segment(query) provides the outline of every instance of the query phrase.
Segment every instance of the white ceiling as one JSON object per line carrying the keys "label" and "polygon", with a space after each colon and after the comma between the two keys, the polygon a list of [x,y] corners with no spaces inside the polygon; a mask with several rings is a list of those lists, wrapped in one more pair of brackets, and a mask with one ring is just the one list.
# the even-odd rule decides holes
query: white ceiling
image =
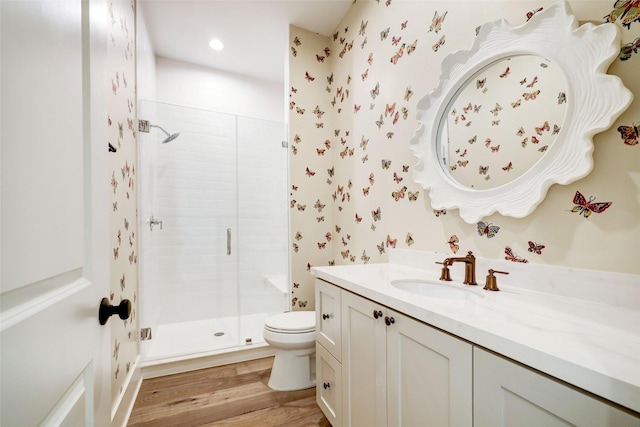
{"label": "white ceiling", "polygon": [[[285,57],[289,50],[288,31],[290,24],[327,36],[333,32],[351,4],[353,0],[287,0],[283,1],[269,0],[138,0],[137,5],[141,9],[156,55],[235,73],[243,74],[279,83],[284,83]],[[219,38],[226,48],[220,52],[213,51],[208,45],[211,38]]]}

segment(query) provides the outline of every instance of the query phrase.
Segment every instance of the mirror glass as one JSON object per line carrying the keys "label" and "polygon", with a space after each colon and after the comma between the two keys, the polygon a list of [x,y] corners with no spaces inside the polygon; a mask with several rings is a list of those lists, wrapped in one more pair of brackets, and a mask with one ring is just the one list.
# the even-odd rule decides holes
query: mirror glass
{"label": "mirror glass", "polygon": [[557,64],[536,55],[519,55],[498,60],[477,72],[465,83],[447,107],[446,112],[442,117],[438,142],[442,165],[456,182],[468,188],[477,189],[495,188],[512,181],[525,173],[545,155],[560,131],[566,112],[566,86]]}

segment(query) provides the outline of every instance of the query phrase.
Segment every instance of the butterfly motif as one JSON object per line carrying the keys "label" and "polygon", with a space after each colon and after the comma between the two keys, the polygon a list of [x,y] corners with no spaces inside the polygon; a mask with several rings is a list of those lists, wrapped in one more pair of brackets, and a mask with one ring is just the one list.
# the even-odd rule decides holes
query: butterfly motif
{"label": "butterfly motif", "polygon": [[546,248],[545,247],[545,245],[543,245],[530,241],[528,241],[528,245],[529,245],[528,251],[531,252],[535,253],[539,255],[542,253],[542,249]]}
{"label": "butterfly motif", "polygon": [[483,79],[478,79],[476,82],[476,88],[478,89],[483,88],[485,84],[487,79],[485,78]]}
{"label": "butterfly motif", "polygon": [[402,171],[403,173],[407,173],[409,170],[409,165],[403,165],[402,167]]}
{"label": "butterfly motif", "polygon": [[445,35],[443,34],[439,40],[432,46],[433,51],[436,52],[440,49],[439,48],[445,44]]}
{"label": "butterfly motif", "polygon": [[388,139],[390,139],[394,136],[394,132],[387,132],[386,135]]}
{"label": "butterfly motif", "polygon": [[405,239],[405,243],[408,245],[406,246],[411,246],[415,243],[413,237],[412,238],[412,233],[408,232],[406,237]]}
{"label": "butterfly motif", "polygon": [[499,151],[500,149],[500,144],[496,146],[491,146],[490,148],[492,153],[495,153]]}
{"label": "butterfly motif", "polygon": [[438,217],[443,216],[441,215],[446,215],[447,212],[446,209],[442,209],[440,210],[433,210],[435,216]]}
{"label": "butterfly motif", "polygon": [[400,183],[403,179],[403,177],[399,177],[395,171],[393,174],[393,178],[396,183]]}
{"label": "butterfly motif", "polygon": [[538,90],[528,93],[527,92],[523,93],[522,97],[526,100],[524,101],[531,100],[535,100],[537,96],[538,95],[540,94],[540,90]]}
{"label": "butterfly motif", "polygon": [[434,31],[437,35],[441,29],[442,24],[445,19],[448,12],[449,11],[445,11],[443,15],[439,15],[437,11],[435,11],[434,16],[433,16],[431,25],[429,27],[428,32]]}
{"label": "butterfly motif", "polygon": [[417,47],[418,39],[417,39],[407,47],[407,54],[411,54],[415,51]]}
{"label": "butterfly motif", "polygon": [[535,14],[543,10],[543,9],[541,6],[540,8],[533,10],[529,12],[527,12],[526,17],[527,17],[527,21],[531,19],[533,16]]}
{"label": "butterfly motif", "polygon": [[397,237],[396,239],[392,239],[389,234],[388,236],[387,234],[386,241],[386,247],[390,247],[395,248],[397,244]]}
{"label": "butterfly motif", "polygon": [[543,153],[548,149],[548,145],[545,145],[538,149],[539,152]]}
{"label": "butterfly motif", "polygon": [[480,165],[479,168],[479,174],[482,175],[486,175],[488,171],[489,167],[489,165],[485,166]]}
{"label": "butterfly motif", "polygon": [[490,224],[492,223],[487,223],[483,221],[479,221],[477,224],[477,230],[479,235],[481,236],[486,235],[487,238],[493,238],[497,234],[500,229],[500,227],[496,225]]}
{"label": "butterfly motif", "polygon": [[321,250],[326,248],[326,246],[327,242],[317,242],[317,245],[320,250],[321,248]]}
{"label": "butterfly motif", "polygon": [[512,103],[511,104],[512,108],[516,108],[520,106],[521,104],[521,99],[518,99],[516,102]]}
{"label": "butterfly motif", "polygon": [[369,193],[370,187],[364,187],[363,189],[362,187],[363,195],[365,196],[369,195]]}
{"label": "butterfly motif", "polygon": [[294,243],[292,244],[293,250],[293,251],[297,253],[299,251],[299,247],[298,244]]}
{"label": "butterfly motif", "polygon": [[553,128],[552,135],[554,135],[558,134],[561,128],[556,124],[554,124]]}
{"label": "butterfly motif", "polygon": [[362,217],[360,217],[356,212],[355,217],[355,221],[356,223],[360,223],[362,221]]}
{"label": "butterfly motif", "polygon": [[610,13],[610,14],[604,17],[606,22],[613,22],[620,20],[622,25],[628,29],[630,29],[631,22],[640,21],[640,3],[636,0],[617,0],[614,4],[614,8]]}
{"label": "butterfly motif", "polygon": [[506,166],[502,167],[503,171],[507,171],[507,172],[513,169],[512,164],[512,162],[509,162]]}
{"label": "butterfly motif", "polygon": [[385,248],[384,241],[382,241],[380,245],[376,245],[379,252],[379,254],[381,254],[385,253]]}
{"label": "butterfly motif", "polygon": [[517,132],[516,134],[519,136],[523,136],[525,133],[525,129],[522,127],[520,127]]}
{"label": "butterfly motif", "polygon": [[306,169],[305,174],[310,177],[314,176],[317,173],[308,168],[310,167],[306,167]]}
{"label": "butterfly motif", "polygon": [[458,242],[459,244],[459,239],[456,235],[452,235],[447,243],[449,244],[451,250],[454,254],[458,252],[459,248]]}
{"label": "butterfly motif", "polygon": [[325,154],[326,150],[327,149],[316,149],[318,157],[319,156],[323,156]]}
{"label": "butterfly motif", "polygon": [[640,46],[640,37],[635,38],[633,41],[622,46],[619,57],[621,61],[625,61],[632,57],[632,53],[638,53],[638,49]]}
{"label": "butterfly motif", "polygon": [[392,192],[392,196],[396,202],[400,199],[405,197],[405,195],[407,188],[408,187],[404,186],[402,188],[396,191]]}
{"label": "butterfly motif", "polygon": [[316,203],[314,204],[314,208],[318,210],[318,212],[322,212],[322,211],[325,206],[325,204],[322,204],[320,200],[321,199],[317,199]]}
{"label": "butterfly motif", "polygon": [[506,78],[510,73],[510,67],[507,67],[504,72],[499,75],[500,78]]}
{"label": "butterfly motif", "polygon": [[540,127],[535,127],[535,132],[539,135],[541,136],[543,131],[549,131],[550,129],[549,122],[547,121],[545,121],[543,125]]}
{"label": "butterfly motif", "polygon": [[374,183],[374,174],[372,173],[370,173],[369,178],[370,185],[373,185]]}
{"label": "butterfly motif", "polygon": [[498,103],[496,103],[495,107],[489,111],[495,116],[499,115],[498,114],[502,109],[501,105]]}
{"label": "butterfly motif", "polygon": [[306,204],[302,205],[304,204],[297,204],[297,210],[300,211],[304,211],[306,208]]}
{"label": "butterfly motif", "polygon": [[379,206],[376,210],[371,211],[372,213],[372,217],[374,221],[382,220],[381,219],[381,210]]}
{"label": "butterfly motif", "polygon": [[620,125],[617,130],[620,134],[622,139],[624,140],[624,144],[631,146],[637,145],[640,141],[640,126],[634,124],[630,126]]}
{"label": "butterfly motif", "polygon": [[528,88],[532,88],[538,81],[538,77],[536,76],[535,76],[531,83],[527,84],[526,87]]}
{"label": "butterfly motif", "polygon": [[343,251],[341,251],[341,255],[343,259],[345,259],[349,258],[349,257],[350,252],[348,248],[347,250]]}
{"label": "butterfly motif", "polygon": [[506,248],[505,246],[505,255],[506,253],[505,259],[509,261],[521,263],[528,263],[528,260],[525,259],[520,257],[516,254],[515,254],[511,248],[507,246]]}
{"label": "butterfly motif", "polygon": [[413,91],[412,91],[410,86],[405,89],[404,99],[405,101],[409,101],[413,94]]}
{"label": "butterfly motif", "polygon": [[390,29],[390,27],[387,27],[387,28],[380,32],[380,40],[383,41],[388,37]]}
{"label": "butterfly motif", "polygon": [[397,46],[399,42],[400,42],[402,37],[400,37],[392,36],[392,44],[393,46]]}
{"label": "butterfly motif", "polygon": [[379,95],[380,91],[380,87],[379,82],[377,82],[374,88],[370,92],[372,99],[374,99]]}
{"label": "butterfly motif", "polygon": [[295,238],[295,240],[299,241],[303,239],[303,235],[298,231],[297,233],[296,231],[296,234],[294,238]]}
{"label": "butterfly motif", "polygon": [[315,79],[315,77],[311,76],[307,70],[305,73],[305,79],[310,82],[314,81]]}
{"label": "butterfly motif", "polygon": [[308,302],[309,301],[298,301],[298,306],[301,308],[303,308],[307,306]]}
{"label": "butterfly motif", "polygon": [[592,212],[601,213],[607,209],[612,205],[612,202],[594,202],[595,197],[591,196],[588,201],[578,190],[572,200],[575,205],[570,212],[576,212],[580,215],[581,213],[586,219],[590,216]]}
{"label": "butterfly motif", "polygon": [[370,257],[366,255],[366,250],[363,250],[363,253],[361,257],[360,257],[364,264],[368,263],[368,262],[370,259]]}
{"label": "butterfly motif", "polygon": [[413,192],[409,191],[408,194],[408,198],[410,202],[418,201],[417,200],[420,193],[418,192]]}

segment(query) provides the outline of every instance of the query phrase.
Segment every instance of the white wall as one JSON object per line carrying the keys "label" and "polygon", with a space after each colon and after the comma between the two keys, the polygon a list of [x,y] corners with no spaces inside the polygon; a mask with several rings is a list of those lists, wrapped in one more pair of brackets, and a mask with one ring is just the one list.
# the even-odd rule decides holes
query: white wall
{"label": "white wall", "polygon": [[284,89],[282,84],[266,81],[160,57],[156,57],[156,69],[157,101],[249,117],[280,122],[284,122]]}

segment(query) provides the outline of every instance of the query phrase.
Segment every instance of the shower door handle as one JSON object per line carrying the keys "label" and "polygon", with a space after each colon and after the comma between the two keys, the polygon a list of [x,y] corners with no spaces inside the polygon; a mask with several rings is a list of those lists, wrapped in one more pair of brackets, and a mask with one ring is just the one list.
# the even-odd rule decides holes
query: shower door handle
{"label": "shower door handle", "polygon": [[231,255],[231,229],[229,228],[227,228],[227,255]]}

